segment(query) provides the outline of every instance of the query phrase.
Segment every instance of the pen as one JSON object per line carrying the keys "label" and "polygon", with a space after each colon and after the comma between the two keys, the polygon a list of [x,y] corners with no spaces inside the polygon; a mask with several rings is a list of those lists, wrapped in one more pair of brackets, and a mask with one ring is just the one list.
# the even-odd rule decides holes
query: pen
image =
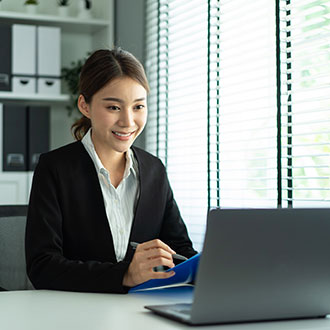
{"label": "pen", "polygon": [[[179,254],[172,254],[172,258],[179,260],[183,260],[184,261],[188,259],[188,258],[185,257]],[[130,242],[130,244],[134,250],[136,249],[139,244],[140,243],[134,242]]]}

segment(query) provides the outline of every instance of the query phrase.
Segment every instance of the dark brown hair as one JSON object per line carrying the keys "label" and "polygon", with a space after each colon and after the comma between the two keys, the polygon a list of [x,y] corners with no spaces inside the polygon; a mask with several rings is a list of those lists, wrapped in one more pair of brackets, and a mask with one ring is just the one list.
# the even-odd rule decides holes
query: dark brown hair
{"label": "dark brown hair", "polygon": [[[142,64],[130,53],[119,48],[112,49],[114,50],[103,49],[95,51],[86,61],[82,68],[79,79],[79,94],[84,96],[86,103],[91,103],[93,95],[114,79],[125,76],[135,80],[139,83],[149,92],[149,87],[146,75]],[[91,126],[90,119],[85,116],[83,116],[72,125],[71,129],[76,140],[81,140]]]}

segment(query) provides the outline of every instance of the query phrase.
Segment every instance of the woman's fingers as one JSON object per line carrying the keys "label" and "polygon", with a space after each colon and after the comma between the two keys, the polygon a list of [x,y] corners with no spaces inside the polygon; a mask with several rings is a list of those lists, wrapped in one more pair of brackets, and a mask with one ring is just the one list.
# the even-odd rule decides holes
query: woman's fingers
{"label": "woman's fingers", "polygon": [[162,279],[169,278],[175,275],[175,272],[173,271],[169,271],[171,272],[153,272],[152,275],[152,279]]}
{"label": "woman's fingers", "polygon": [[166,266],[170,268],[172,268],[175,266],[172,260],[166,259],[168,258],[158,257],[154,257],[156,258],[151,258],[146,261],[144,265],[146,266],[144,267],[148,269],[152,269],[155,267],[162,266]]}
{"label": "woman's fingers", "polygon": [[159,257],[167,259],[171,261],[173,260],[172,258],[172,254],[165,250],[161,248],[151,248],[151,249],[140,251],[136,251],[137,254],[141,253],[140,254],[146,259],[152,259],[159,258]]}
{"label": "woman's fingers", "polygon": [[175,254],[176,252],[173,250],[166,244],[165,243],[158,239],[153,239],[155,240],[148,241],[137,246],[137,251],[143,249],[143,250],[156,249],[162,249],[166,251],[171,254]]}
{"label": "woman's fingers", "polygon": [[142,271],[147,270],[147,271],[151,270],[155,267],[160,266],[166,266],[170,268],[174,267],[175,266],[173,262],[172,255],[166,251],[165,251],[161,249],[151,249],[149,250],[145,250],[141,252],[136,252],[135,259],[136,262],[139,266],[140,271]]}
{"label": "woman's fingers", "polygon": [[124,277],[123,282],[124,285],[131,286],[137,285],[150,279],[155,279],[168,278],[174,275],[174,271],[166,272],[155,272],[153,269],[158,266],[166,266],[170,268],[174,267],[172,256],[175,252],[167,245],[158,239],[154,240],[139,244],[137,247],[130,265],[127,272]]}

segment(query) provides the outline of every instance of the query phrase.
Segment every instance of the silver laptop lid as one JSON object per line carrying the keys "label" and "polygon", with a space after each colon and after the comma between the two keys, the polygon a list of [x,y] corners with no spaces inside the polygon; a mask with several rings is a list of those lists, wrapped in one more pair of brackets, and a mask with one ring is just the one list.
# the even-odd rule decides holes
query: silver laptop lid
{"label": "silver laptop lid", "polygon": [[241,209],[221,210],[217,209],[209,211],[207,230],[197,278],[191,318],[192,323],[210,323],[257,320],[309,317],[321,316],[330,313],[330,209]]}

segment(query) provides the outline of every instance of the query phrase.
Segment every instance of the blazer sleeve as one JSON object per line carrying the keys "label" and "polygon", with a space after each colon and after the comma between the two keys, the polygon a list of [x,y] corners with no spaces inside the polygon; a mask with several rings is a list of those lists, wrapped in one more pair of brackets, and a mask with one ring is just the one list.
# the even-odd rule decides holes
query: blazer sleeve
{"label": "blazer sleeve", "polygon": [[162,240],[178,253],[189,258],[198,253],[193,248],[192,243],[188,235],[187,229],[185,224],[180,214],[179,209],[175,200],[173,194],[165,169],[164,170],[164,183],[166,195],[166,203],[164,215],[162,229],[161,227],[160,239]]}
{"label": "blazer sleeve", "polygon": [[28,211],[25,242],[26,252],[27,272],[30,279],[36,289],[48,289],[87,292],[102,292],[125,293],[129,290],[122,285],[123,277],[127,270],[129,263],[126,261],[115,263],[108,262],[72,260],[67,259],[63,254],[64,244],[63,240],[62,225],[63,220],[61,212],[59,190],[59,179],[56,168],[49,158],[41,156],[34,175]]}

